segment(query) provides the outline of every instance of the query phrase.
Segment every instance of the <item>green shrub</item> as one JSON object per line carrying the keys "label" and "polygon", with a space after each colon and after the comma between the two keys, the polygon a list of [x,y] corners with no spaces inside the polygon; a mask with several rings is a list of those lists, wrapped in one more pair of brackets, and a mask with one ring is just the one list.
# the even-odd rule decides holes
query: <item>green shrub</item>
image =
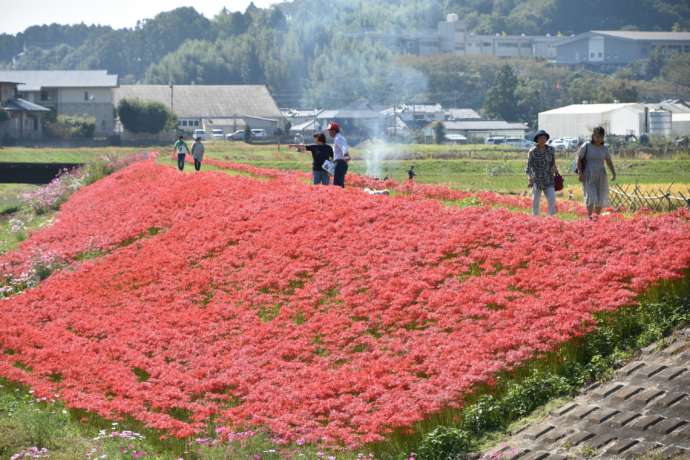
{"label": "green shrub", "polygon": [[466,431],[456,428],[443,426],[439,426],[425,436],[417,452],[420,459],[431,460],[450,460],[461,456],[469,451],[472,445],[470,435]]}
{"label": "green shrub", "polygon": [[10,120],[10,116],[8,112],[5,110],[1,108],[0,109],[0,123],[3,122]]}
{"label": "green shrub", "polygon": [[154,101],[147,101],[139,99],[123,99],[118,103],[117,110],[118,116],[124,128],[133,133],[142,133],[157,134],[167,128],[173,130],[176,126],[176,117],[164,104]]}
{"label": "green shrub", "polygon": [[56,121],[52,122],[46,122],[46,130],[49,136],[58,139],[92,138],[95,132],[95,125],[96,121],[94,117],[90,116],[76,116],[58,115]]}

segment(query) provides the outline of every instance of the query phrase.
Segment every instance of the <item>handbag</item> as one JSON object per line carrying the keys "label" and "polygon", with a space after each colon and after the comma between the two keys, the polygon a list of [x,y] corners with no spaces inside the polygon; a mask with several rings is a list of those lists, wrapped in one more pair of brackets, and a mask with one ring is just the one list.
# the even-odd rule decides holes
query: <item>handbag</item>
{"label": "handbag", "polygon": [[333,176],[335,172],[335,165],[332,161],[328,160],[325,160],[322,166],[322,169],[328,173],[329,175]]}
{"label": "handbag", "polygon": [[554,185],[555,191],[559,191],[563,190],[564,186],[564,179],[557,171],[554,177]]}

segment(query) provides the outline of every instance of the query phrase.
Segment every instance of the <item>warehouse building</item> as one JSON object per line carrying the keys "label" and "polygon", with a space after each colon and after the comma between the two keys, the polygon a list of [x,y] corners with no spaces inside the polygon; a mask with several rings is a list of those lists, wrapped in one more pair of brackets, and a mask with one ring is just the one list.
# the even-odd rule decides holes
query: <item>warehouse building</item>
{"label": "warehouse building", "polygon": [[552,138],[571,137],[577,138],[591,136],[592,128],[599,126],[604,127],[609,134],[625,136],[630,135],[638,136],[645,132],[645,106],[637,103],[620,103],[616,104],[576,104],[539,113],[538,120],[539,128],[548,131]]}

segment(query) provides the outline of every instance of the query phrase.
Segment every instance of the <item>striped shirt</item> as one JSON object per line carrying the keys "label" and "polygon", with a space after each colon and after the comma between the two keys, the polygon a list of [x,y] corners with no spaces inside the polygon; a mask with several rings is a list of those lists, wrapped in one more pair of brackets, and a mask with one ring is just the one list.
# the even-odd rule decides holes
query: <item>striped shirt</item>
{"label": "striped shirt", "polygon": [[528,156],[528,163],[526,173],[536,186],[541,190],[554,186],[554,178],[556,171],[555,152],[554,148],[546,145],[545,150],[540,150],[537,145],[530,149]]}

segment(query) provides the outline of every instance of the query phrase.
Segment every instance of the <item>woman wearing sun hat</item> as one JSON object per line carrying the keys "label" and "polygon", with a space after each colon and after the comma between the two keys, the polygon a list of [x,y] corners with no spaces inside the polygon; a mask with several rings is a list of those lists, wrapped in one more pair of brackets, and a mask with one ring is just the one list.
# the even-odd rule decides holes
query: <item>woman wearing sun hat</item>
{"label": "woman wearing sun hat", "polygon": [[548,202],[548,211],[549,215],[556,215],[556,209],[555,176],[558,173],[555,160],[555,152],[554,148],[546,144],[550,136],[545,130],[539,130],[534,137],[534,141],[536,145],[531,148],[528,155],[528,162],[526,172],[529,178],[529,187],[532,188],[533,196],[533,215],[537,217],[540,213],[540,202],[542,191],[545,195]]}

